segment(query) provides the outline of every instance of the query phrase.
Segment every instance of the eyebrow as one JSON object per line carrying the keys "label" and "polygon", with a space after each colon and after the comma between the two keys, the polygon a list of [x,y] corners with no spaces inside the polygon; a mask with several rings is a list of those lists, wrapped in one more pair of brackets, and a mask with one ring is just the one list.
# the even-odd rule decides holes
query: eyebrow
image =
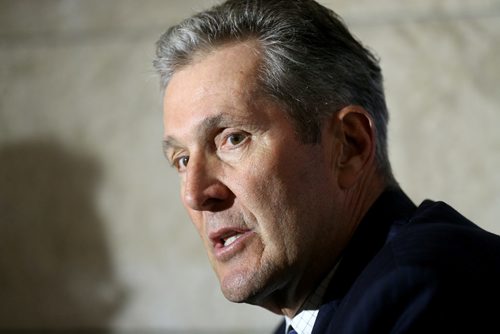
{"label": "eyebrow", "polygon": [[[234,118],[230,116],[226,113],[222,112],[219,114],[205,118],[195,129],[198,138],[205,139],[214,129],[228,124],[230,118]],[[168,160],[170,160],[167,154],[167,151],[174,148],[182,148],[183,146],[176,138],[171,136],[168,136],[162,141],[163,151]]]}
{"label": "eyebrow", "polygon": [[167,152],[169,149],[181,147],[181,146],[173,137],[169,136],[167,136],[164,140],[163,138],[162,144],[163,152],[165,156],[169,161],[170,159],[167,154]]}

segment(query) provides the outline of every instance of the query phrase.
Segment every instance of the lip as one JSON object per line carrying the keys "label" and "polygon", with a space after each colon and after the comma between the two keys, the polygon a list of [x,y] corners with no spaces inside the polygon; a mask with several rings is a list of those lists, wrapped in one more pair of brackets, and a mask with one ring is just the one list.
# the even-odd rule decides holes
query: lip
{"label": "lip", "polygon": [[[230,260],[231,258],[244,249],[248,239],[254,235],[253,231],[249,229],[233,228],[224,228],[210,234],[209,237],[212,242],[214,255],[217,260],[223,262]],[[241,234],[234,242],[227,246],[224,246],[222,239],[232,236],[237,234]]]}

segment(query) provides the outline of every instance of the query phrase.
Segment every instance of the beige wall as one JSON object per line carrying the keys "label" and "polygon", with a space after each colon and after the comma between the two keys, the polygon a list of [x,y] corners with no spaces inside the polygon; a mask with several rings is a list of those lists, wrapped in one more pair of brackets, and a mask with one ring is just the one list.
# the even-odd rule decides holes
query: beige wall
{"label": "beige wall", "polygon": [[[271,330],[280,318],[255,307],[231,304],[223,299],[196,234],[179,203],[177,179],[161,155],[161,115],[156,75],[150,66],[156,38],[171,24],[197,9],[204,8],[211,1],[111,0],[2,0],[0,4],[0,327],[104,327],[120,329],[221,329],[245,332]],[[480,225],[498,234],[500,209],[500,92],[500,1],[472,0],[367,1],[323,1],[343,15],[354,32],[380,56],[386,79],[387,98],[391,113],[390,136],[391,157],[396,175],[403,187],[417,203],[427,197],[447,201]]]}

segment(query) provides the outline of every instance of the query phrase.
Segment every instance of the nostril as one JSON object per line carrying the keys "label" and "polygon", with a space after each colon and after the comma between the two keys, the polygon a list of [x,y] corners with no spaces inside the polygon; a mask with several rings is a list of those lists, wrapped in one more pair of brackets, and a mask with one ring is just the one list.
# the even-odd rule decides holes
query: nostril
{"label": "nostril", "polygon": [[206,211],[216,212],[225,210],[229,208],[233,205],[234,201],[234,196],[228,196],[223,199],[219,198],[209,198],[203,205]]}

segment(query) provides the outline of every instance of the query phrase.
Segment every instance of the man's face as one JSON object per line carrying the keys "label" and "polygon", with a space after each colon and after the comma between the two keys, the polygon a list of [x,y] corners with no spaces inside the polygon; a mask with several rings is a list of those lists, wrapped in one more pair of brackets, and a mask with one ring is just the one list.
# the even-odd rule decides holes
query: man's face
{"label": "man's face", "polygon": [[336,198],[330,145],[301,143],[293,125],[279,105],[256,93],[256,78],[259,59],[254,43],[240,43],[222,47],[197,59],[174,74],[165,92],[164,105],[165,154],[178,170],[181,180],[181,197],[190,217],[201,237],[224,294],[231,301],[264,304],[281,290],[292,289],[298,290],[310,274],[324,266],[326,256],[317,258],[327,246],[322,240],[332,239],[327,236],[335,233],[329,222],[334,219]]}

